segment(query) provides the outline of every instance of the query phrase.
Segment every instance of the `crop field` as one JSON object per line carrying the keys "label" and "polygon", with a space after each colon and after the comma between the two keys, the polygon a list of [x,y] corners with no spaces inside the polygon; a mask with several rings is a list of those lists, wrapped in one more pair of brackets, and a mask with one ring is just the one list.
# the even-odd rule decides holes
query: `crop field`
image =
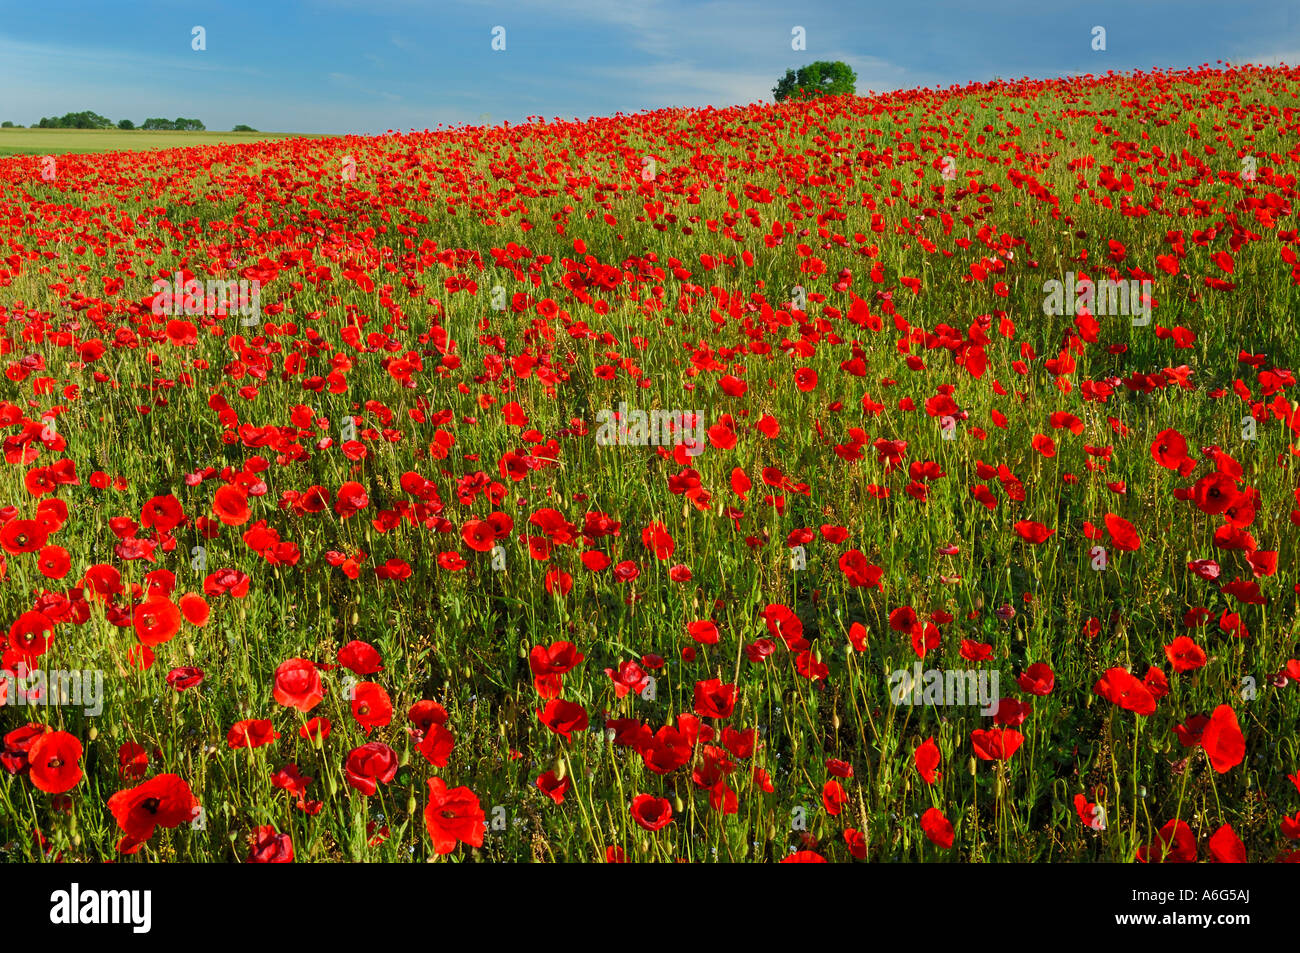
{"label": "crop field", "polygon": [[0,858],[30,861],[1159,862],[1300,860],[1300,436],[1296,370],[1300,357],[1300,69],[1181,70],[1008,82],[721,109],[669,109],[601,119],[343,138],[4,131],[0,163],[0,428],[0,633],[5,639],[0,717]]}
{"label": "crop field", "polygon": [[0,129],[0,157],[11,155],[53,155],[155,150],[226,144],[240,144],[289,138],[290,134],[253,132],[112,130],[26,128]]}

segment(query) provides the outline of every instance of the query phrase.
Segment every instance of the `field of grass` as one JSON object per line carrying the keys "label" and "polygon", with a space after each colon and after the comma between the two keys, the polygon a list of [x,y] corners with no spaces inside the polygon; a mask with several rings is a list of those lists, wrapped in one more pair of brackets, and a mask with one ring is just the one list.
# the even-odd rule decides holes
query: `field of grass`
{"label": "field of grass", "polygon": [[224,144],[233,144],[268,141],[292,137],[292,133],[238,132],[205,131],[201,132],[96,130],[25,128],[20,129],[0,129],[0,156],[15,155],[53,155],[152,150]]}
{"label": "field of grass", "polygon": [[[422,134],[312,139],[61,159],[51,182],[35,156],[0,160],[0,420],[6,464],[0,472],[0,620],[9,630],[4,665],[103,678],[102,707],[9,683],[0,716],[0,851],[7,860],[1119,861],[1300,860],[1300,421],[1294,398],[1300,345],[1297,186],[1300,70],[1117,75]],[[1050,308],[1052,282],[1147,281],[1122,315],[1085,299]],[[167,283],[179,270],[200,282],[257,281],[256,307],[237,313],[210,287],[177,313]],[[906,686],[914,667],[993,688],[989,702]],[[607,441],[612,410],[631,428]]]}

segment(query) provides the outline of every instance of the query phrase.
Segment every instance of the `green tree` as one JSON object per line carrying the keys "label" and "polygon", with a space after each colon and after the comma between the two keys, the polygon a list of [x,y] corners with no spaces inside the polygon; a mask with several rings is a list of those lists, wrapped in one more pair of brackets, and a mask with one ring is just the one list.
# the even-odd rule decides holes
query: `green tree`
{"label": "green tree", "polygon": [[94,129],[111,129],[113,125],[112,121],[91,111],[83,111],[74,113],[70,112],[61,117],[44,117],[40,120],[39,128]]}
{"label": "green tree", "polygon": [[117,128],[120,130],[133,130],[135,127],[133,121],[123,118],[117,124]]}
{"label": "green tree", "polygon": [[11,121],[5,121],[0,124],[0,128],[15,128],[15,124]]}
{"label": "green tree", "polygon": [[777,102],[783,102],[789,99],[799,100],[825,95],[836,95],[851,94],[855,93],[856,74],[848,65],[840,61],[818,61],[800,68],[797,72],[789,68],[773,90],[774,97]]}
{"label": "green tree", "polygon": [[233,127],[232,131],[237,132],[256,132],[257,130],[250,126],[245,124],[238,124]]}
{"label": "green tree", "polygon": [[153,131],[156,130],[173,130],[175,127],[171,120],[160,118],[147,118],[141,126],[141,129]]}

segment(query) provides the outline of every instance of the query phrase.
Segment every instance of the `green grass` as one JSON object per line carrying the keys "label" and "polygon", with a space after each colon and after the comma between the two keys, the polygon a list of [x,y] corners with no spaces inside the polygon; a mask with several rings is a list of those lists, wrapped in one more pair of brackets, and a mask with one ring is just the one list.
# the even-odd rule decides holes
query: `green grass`
{"label": "green grass", "polygon": [[124,130],[96,130],[17,128],[0,130],[0,155],[55,155],[167,149],[222,144],[234,144],[269,141],[300,136],[292,133],[238,132],[205,131],[199,132]]}

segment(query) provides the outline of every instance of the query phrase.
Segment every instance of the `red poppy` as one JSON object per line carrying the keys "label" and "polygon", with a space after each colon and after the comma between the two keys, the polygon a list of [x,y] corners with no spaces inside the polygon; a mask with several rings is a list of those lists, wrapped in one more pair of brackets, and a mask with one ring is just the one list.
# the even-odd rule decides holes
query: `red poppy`
{"label": "red poppy", "polygon": [[1214,770],[1218,773],[1224,773],[1244,761],[1246,748],[1244,736],[1241,731],[1234,710],[1228,705],[1220,705],[1212,713],[1201,734],[1200,744],[1204,748]]}
{"label": "red poppy", "polygon": [[145,600],[136,607],[133,614],[133,625],[137,637],[142,644],[149,647],[155,647],[168,641],[176,635],[180,629],[182,615],[179,607],[166,598]]}
{"label": "red poppy", "polygon": [[951,823],[938,808],[932,807],[925,811],[921,818],[921,827],[927,838],[938,847],[948,849],[952,847],[954,840],[954,829]]}
{"label": "red poppy", "polygon": [[660,830],[672,821],[673,815],[672,806],[666,798],[658,798],[648,794],[638,794],[631,800],[630,812],[633,819],[639,826],[648,831],[653,832]]}
{"label": "red poppy", "polygon": [[240,526],[246,523],[251,517],[247,493],[240,487],[233,485],[226,485],[219,488],[215,493],[212,505],[213,512],[225,525],[234,526]]}
{"label": "red poppy", "polygon": [[339,664],[362,676],[373,674],[383,670],[382,657],[378,650],[372,645],[366,642],[354,639],[338,650],[336,657]]}
{"label": "red poppy", "polygon": [[1023,539],[1033,545],[1041,544],[1053,535],[1056,531],[1038,522],[1026,520],[1022,520],[1015,523],[1013,527],[1016,533]]}
{"label": "red poppy", "polygon": [[721,719],[730,717],[737,698],[737,685],[723,684],[719,678],[696,682],[693,711],[702,717]]}
{"label": "red poppy", "polygon": [[399,757],[392,748],[380,742],[369,742],[350,751],[344,765],[346,779],[349,785],[364,795],[371,796],[376,792],[379,783],[387,784],[393,780],[399,768]]}
{"label": "red poppy", "polygon": [[274,674],[273,695],[275,702],[307,713],[324,699],[324,690],[319,671],[313,662],[301,658],[292,658],[280,663]]}
{"label": "red poppy", "polygon": [[294,858],[293,844],[290,835],[277,832],[273,825],[261,825],[252,834],[252,848],[246,862],[251,863],[291,863]]}
{"label": "red poppy", "polygon": [[1019,749],[1024,739],[1021,733],[1013,729],[994,728],[987,730],[976,729],[971,732],[971,740],[975,755],[982,760],[1007,760]]}
{"label": "red poppy", "polygon": [[351,700],[351,710],[354,717],[364,730],[367,736],[377,727],[384,727],[391,723],[393,715],[393,707],[389,694],[379,685],[372,682],[360,682],[353,688]]}
{"label": "red poppy", "polygon": [[108,807],[126,838],[128,850],[137,849],[140,843],[149,839],[158,825],[170,829],[191,821],[198,815],[199,803],[184,780],[175,774],[161,774],[132,788],[117,792],[108,799]]}
{"label": "red poppy", "polygon": [[571,740],[571,732],[585,730],[589,725],[587,710],[580,704],[555,698],[549,701],[544,709],[536,709],[536,715],[540,722],[567,742]]}
{"label": "red poppy", "polygon": [[274,730],[272,723],[269,719],[251,719],[240,721],[234,724],[228,733],[227,738],[228,748],[255,748],[269,744],[280,737],[279,733]]}
{"label": "red poppy", "polygon": [[473,847],[482,847],[484,837],[486,816],[481,807],[478,797],[467,787],[448,789],[441,778],[434,777],[427,780],[430,798],[424,813],[426,829],[432,842],[434,852],[441,855],[451,853],[460,842]]}
{"label": "red poppy", "polygon": [[37,738],[28,751],[29,775],[35,787],[47,793],[60,794],[73,788],[79,782],[83,773],[79,763],[83,751],[81,743],[75,736],[63,731],[50,731]]}

